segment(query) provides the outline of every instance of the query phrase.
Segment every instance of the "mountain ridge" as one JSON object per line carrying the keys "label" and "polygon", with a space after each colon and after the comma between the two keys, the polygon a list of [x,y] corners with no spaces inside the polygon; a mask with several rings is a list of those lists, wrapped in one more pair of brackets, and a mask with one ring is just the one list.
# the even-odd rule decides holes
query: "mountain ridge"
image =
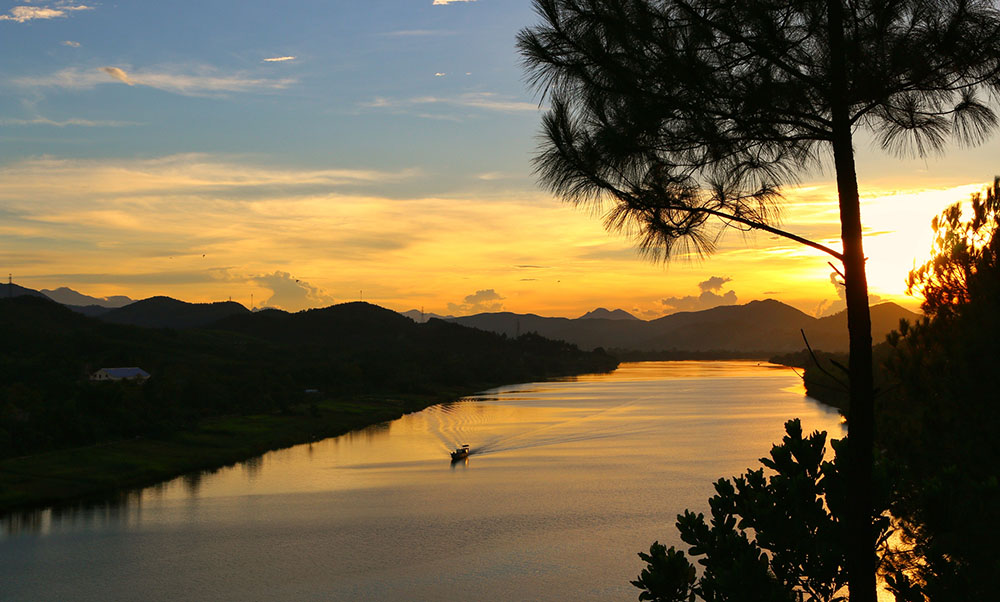
{"label": "mountain ridge", "polygon": [[[775,299],[764,299],[737,305],[718,306],[707,310],[675,313],[652,320],[619,320],[584,318],[573,319],[504,312],[493,312],[453,318],[456,323],[510,336],[531,332],[577,345],[584,349],[604,348],[626,351],[655,352],[669,351],[688,352],[754,352],[759,354],[796,351],[804,348],[803,333],[814,348],[830,351],[840,351],[848,349],[848,340],[845,311],[823,318],[816,318]],[[872,336],[875,343],[898,326],[900,319],[917,320],[921,316],[891,302],[872,306]]]}
{"label": "mountain ridge", "polygon": [[[547,317],[532,313],[488,312],[467,316],[444,316],[412,310],[401,312],[384,311],[418,323],[436,319],[514,338],[527,333],[536,333],[544,337],[568,342],[587,350],[599,348],[645,353],[666,352],[691,353],[722,352],[760,355],[798,351],[805,347],[804,337],[814,349],[829,351],[847,351],[848,341],[845,311],[821,318],[814,317],[775,299],[762,299],[739,305],[725,305],[699,311],[679,312],[651,320],[642,320],[620,309],[597,308],[577,318]],[[252,312],[236,302],[190,303],[163,296],[155,296],[112,309],[95,305],[85,306],[64,305],[75,311],[107,322],[145,327],[178,329],[228,327],[238,328],[247,315],[262,315],[252,329],[272,328],[274,336],[284,336],[280,329],[304,322],[290,317],[304,313],[316,317],[333,307],[352,306],[344,304],[292,313],[271,309]],[[921,316],[891,302],[872,306],[872,339],[876,344],[891,330],[898,328],[900,318],[915,322]],[[17,287],[8,290],[0,289],[0,295],[25,294],[47,297],[40,292],[15,285],[2,285]],[[306,329],[296,331],[301,338],[310,339],[316,335]]]}

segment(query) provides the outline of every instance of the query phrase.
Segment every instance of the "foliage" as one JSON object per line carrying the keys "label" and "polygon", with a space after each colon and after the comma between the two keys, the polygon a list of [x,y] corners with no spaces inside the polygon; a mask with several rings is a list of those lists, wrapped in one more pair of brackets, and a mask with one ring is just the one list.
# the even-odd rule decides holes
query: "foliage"
{"label": "foliage", "polygon": [[[394,312],[360,302],[294,314],[271,312],[234,316],[215,323],[211,330],[150,329],[102,322],[75,313],[46,299],[18,297],[0,300],[0,340],[18,342],[0,347],[0,458],[139,435],[157,435],[188,427],[208,416],[297,411],[306,404],[305,389],[318,389],[325,399],[373,395],[435,395],[443,391],[480,389],[505,383],[538,380],[554,376],[612,370],[618,361],[601,352],[583,352],[571,345],[530,334],[514,339],[436,320],[420,325]],[[140,366],[153,376],[145,383],[89,383],[88,375],[101,367]]]}
{"label": "foliage", "polygon": [[958,204],[947,209],[933,222],[936,233],[932,260],[910,273],[910,287],[925,294],[924,309],[931,317],[912,325],[905,323],[889,339],[893,352],[884,366],[892,385],[882,402],[879,418],[879,438],[901,479],[891,508],[897,519],[903,545],[891,557],[890,582],[902,601],[990,599],[995,596],[995,576],[1000,573],[1000,558],[995,553],[995,543],[1000,537],[1000,519],[995,512],[1000,503],[1000,454],[996,442],[1000,419],[995,379],[989,378],[1000,361],[1000,240],[998,236],[1000,178],[984,195],[972,195],[972,211],[965,215]]}
{"label": "foliage", "polygon": [[[715,485],[716,494],[709,501],[711,511],[708,523],[705,516],[687,511],[677,521],[681,539],[690,546],[689,552],[702,567],[701,576],[694,578],[695,567],[686,560],[683,552],[654,543],[649,554],[639,554],[647,565],[633,585],[643,590],[640,599],[661,602],[688,602],[697,596],[708,602],[764,601],[789,602],[796,600],[825,601],[844,600],[846,528],[842,518],[848,495],[841,469],[844,441],[834,441],[835,459],[825,462],[826,432],[816,432],[804,437],[798,419],[786,422],[786,434],[780,445],[773,446],[769,458],[760,459],[766,469],[748,470],[743,476],[719,480]],[[884,541],[888,525],[880,510],[874,510],[872,518],[880,538],[872,543],[872,550]]]}
{"label": "foliage", "polygon": [[[817,162],[839,133],[851,137],[853,127],[870,129],[886,150],[921,154],[942,148],[950,133],[969,144],[981,141],[997,124],[996,114],[980,97],[1000,88],[1000,21],[992,1],[870,1],[832,4],[826,0],[790,3],[764,0],[534,0],[543,24],[522,31],[517,40],[531,81],[552,103],[543,123],[543,144],[536,163],[542,179],[557,195],[576,203],[611,201],[605,223],[638,235],[642,248],[654,256],[669,257],[676,243],[689,244],[697,251],[711,251],[722,229],[735,224],[756,227],[775,222],[777,189]],[[846,112],[843,125],[834,116],[840,104]]]}
{"label": "foliage", "polygon": [[987,187],[985,199],[981,193],[974,193],[970,200],[971,215],[964,216],[961,204],[954,204],[933,220],[932,226],[935,231],[932,259],[910,273],[907,280],[909,294],[918,290],[925,300],[921,307],[928,316],[947,315],[959,310],[970,311],[969,303],[975,299],[980,305],[984,299],[1000,300],[1000,280],[996,279],[1000,271],[1000,239],[994,236],[1000,221],[1000,177],[996,177],[992,187]]}

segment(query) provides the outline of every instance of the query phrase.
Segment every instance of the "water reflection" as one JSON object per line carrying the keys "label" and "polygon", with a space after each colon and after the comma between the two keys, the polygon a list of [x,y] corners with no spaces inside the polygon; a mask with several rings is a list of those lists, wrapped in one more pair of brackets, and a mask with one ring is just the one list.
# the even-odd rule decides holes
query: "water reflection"
{"label": "water reflection", "polygon": [[[438,600],[451,597],[485,600],[597,600],[635,598],[627,582],[641,568],[635,553],[656,540],[672,542],[674,517],[685,508],[703,509],[716,478],[741,473],[781,438],[783,421],[798,415],[807,430],[824,429],[837,438],[844,432],[837,413],[806,399],[793,372],[744,362],[658,362],[623,365],[616,373],[499,388],[339,437],[275,451],[234,466],[197,473],[101,503],[4,516],[0,538],[0,578],[6,599],[120,600],[141,591],[146,600],[211,599]],[[453,464],[448,453],[466,442],[474,449],[471,456]]]}

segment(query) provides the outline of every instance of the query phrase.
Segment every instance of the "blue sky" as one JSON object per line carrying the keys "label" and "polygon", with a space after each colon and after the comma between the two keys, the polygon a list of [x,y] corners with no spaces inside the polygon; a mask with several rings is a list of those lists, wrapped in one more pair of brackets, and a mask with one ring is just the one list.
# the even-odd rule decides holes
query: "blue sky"
{"label": "blue sky", "polygon": [[452,2],[444,6],[424,2],[212,2],[44,4],[65,13],[55,18],[0,22],[8,91],[0,102],[5,129],[1,160],[41,154],[81,158],[152,157],[182,153],[242,154],[268,164],[393,171],[420,168],[420,186],[428,192],[452,191],[476,183],[470,176],[488,172],[528,176],[526,155],[537,123],[536,103],[522,84],[514,46],[514,32],[533,19],[529,2]]}
{"label": "blue sky", "polygon": [[[0,3],[0,242],[0,265],[26,287],[51,288],[65,285],[95,296],[125,294],[135,298],[163,294],[196,302],[231,298],[294,309],[362,298],[399,310],[422,307],[440,314],[495,309],[576,316],[600,305],[625,309],[646,317],[700,306],[704,283],[724,281],[704,301],[776,297],[809,312],[837,303],[825,259],[766,237],[728,236],[716,257],[664,267],[640,261],[626,238],[603,232],[598,216],[563,205],[538,188],[530,170],[541,115],[536,95],[525,86],[514,43],[517,31],[536,22],[529,0],[314,2],[81,2],[38,0]],[[998,137],[979,149],[952,149],[943,157],[903,160],[884,156],[860,136],[857,163],[868,208],[873,291],[882,298],[901,300],[904,272],[930,248],[929,218],[1000,171]],[[838,234],[832,176],[818,171],[787,193],[786,227],[816,238],[834,241]]]}

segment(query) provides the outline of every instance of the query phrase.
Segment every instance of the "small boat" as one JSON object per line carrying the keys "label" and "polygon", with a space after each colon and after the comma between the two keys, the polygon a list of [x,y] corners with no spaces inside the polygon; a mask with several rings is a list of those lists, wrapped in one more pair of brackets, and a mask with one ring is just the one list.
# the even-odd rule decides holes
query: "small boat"
{"label": "small boat", "polygon": [[454,461],[460,460],[468,457],[470,453],[470,446],[467,444],[465,444],[451,452],[451,459]]}

